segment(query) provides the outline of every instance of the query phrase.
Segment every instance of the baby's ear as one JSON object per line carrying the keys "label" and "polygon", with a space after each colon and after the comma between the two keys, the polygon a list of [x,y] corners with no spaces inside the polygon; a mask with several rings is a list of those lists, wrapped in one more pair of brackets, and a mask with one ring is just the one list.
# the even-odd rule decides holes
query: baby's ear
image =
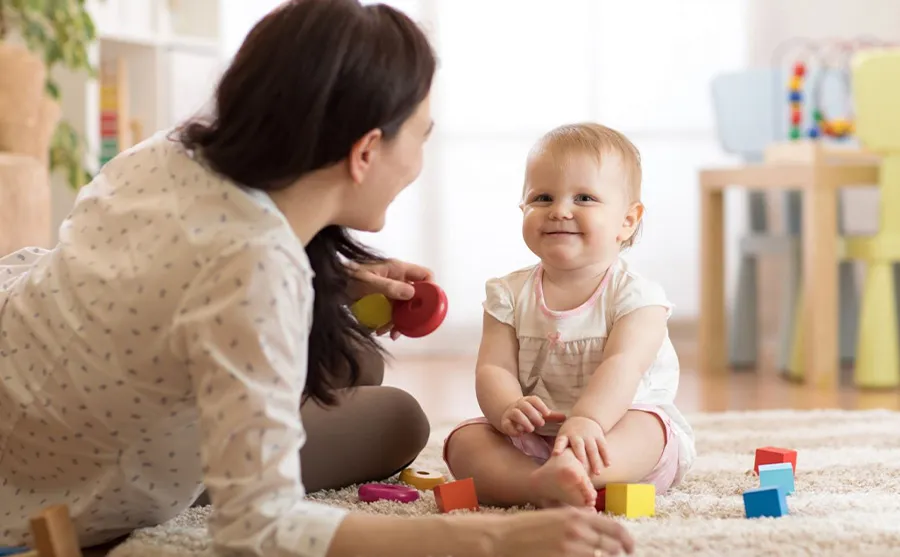
{"label": "baby's ear", "polygon": [[639,202],[635,202],[630,207],[624,218],[619,234],[617,236],[617,240],[620,244],[626,242],[632,238],[642,221],[644,210],[643,204]]}

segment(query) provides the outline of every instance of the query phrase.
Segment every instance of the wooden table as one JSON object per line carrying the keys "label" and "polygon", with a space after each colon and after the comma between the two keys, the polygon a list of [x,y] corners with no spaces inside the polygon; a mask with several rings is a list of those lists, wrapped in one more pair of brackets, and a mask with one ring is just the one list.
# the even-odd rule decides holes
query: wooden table
{"label": "wooden table", "polygon": [[829,388],[837,385],[839,368],[838,337],[838,193],[841,188],[877,185],[879,165],[878,158],[858,150],[832,149],[815,142],[799,142],[773,146],[767,153],[764,163],[721,169],[703,169],[699,175],[701,195],[701,248],[699,348],[699,366],[702,373],[727,373],[727,329],[725,293],[724,194],[729,187],[764,190],[793,189],[802,191],[802,272],[804,305],[801,318],[804,332],[802,350],[807,383]]}

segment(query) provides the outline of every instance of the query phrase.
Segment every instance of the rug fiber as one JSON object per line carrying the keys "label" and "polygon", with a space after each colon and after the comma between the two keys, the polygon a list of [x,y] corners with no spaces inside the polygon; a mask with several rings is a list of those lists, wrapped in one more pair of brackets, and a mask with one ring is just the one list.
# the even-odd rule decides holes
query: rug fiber
{"label": "rug fiber", "polygon": [[[638,542],[637,555],[658,557],[679,556],[703,557],[784,556],[879,556],[900,555],[900,413],[885,411],[784,411],[697,414],[688,417],[696,431],[698,459],[683,483],[668,494],[657,499],[657,517],[624,521]],[[752,472],[755,448],[770,445],[797,449],[796,492],[788,497],[789,516],[781,518],[745,519],[741,492],[758,486],[758,479]],[[196,508],[161,526],[139,531],[112,553],[111,557],[210,557],[212,553],[204,524],[209,508]],[[334,505],[366,512],[402,515],[420,515],[438,512],[432,495],[426,492],[415,504],[383,503],[367,504],[358,502],[355,487],[342,490],[311,494],[311,498]],[[415,465],[448,473],[440,458],[440,445],[447,428],[439,428]],[[517,512],[521,510],[485,509],[481,512]]]}

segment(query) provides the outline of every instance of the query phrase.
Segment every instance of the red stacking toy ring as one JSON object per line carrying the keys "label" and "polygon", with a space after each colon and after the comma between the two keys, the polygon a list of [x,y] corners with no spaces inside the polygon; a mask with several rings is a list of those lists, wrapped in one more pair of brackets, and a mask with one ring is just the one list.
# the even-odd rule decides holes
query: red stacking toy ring
{"label": "red stacking toy ring", "polygon": [[393,323],[398,332],[407,337],[416,338],[425,336],[435,331],[442,323],[446,316],[448,308],[448,301],[445,292],[435,283],[422,281],[414,283],[415,293],[411,300],[393,302]]}

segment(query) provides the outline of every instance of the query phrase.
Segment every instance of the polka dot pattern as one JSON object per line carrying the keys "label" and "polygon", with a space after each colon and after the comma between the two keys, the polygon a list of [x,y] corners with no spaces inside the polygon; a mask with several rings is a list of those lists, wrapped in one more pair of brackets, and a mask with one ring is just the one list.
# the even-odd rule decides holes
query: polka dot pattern
{"label": "polka dot pattern", "polygon": [[298,411],[304,382],[312,304],[312,273],[302,245],[267,195],[246,191],[218,177],[160,134],[109,162],[93,182],[81,190],[74,208],[61,226],[59,246],[50,251],[28,248],[0,259],[0,479],[0,546],[29,544],[28,519],[46,505],[67,503],[83,544],[99,544],[132,529],[159,524],[188,508],[206,486],[216,510],[211,528],[219,546],[251,548],[258,554],[321,557],[344,513],[306,500],[300,477],[299,451],[305,436]]}

